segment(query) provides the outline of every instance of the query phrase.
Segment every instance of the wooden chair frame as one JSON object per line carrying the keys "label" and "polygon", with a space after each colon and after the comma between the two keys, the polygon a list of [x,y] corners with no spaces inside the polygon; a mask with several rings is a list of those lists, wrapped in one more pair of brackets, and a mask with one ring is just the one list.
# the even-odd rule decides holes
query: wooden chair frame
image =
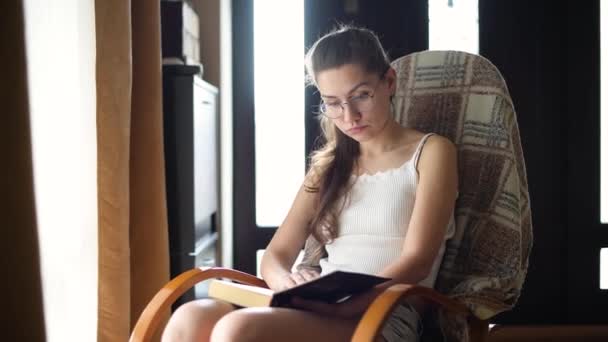
{"label": "wooden chair frame", "polygon": [[[488,333],[488,322],[480,320],[472,314],[466,306],[430,288],[408,284],[397,284],[388,288],[380,295],[374,301],[365,312],[354,333],[351,342],[364,342],[375,341],[379,334],[383,325],[395,306],[399,304],[401,300],[412,295],[418,295],[446,309],[466,316],[469,321],[471,341],[478,342],[486,341]],[[234,280],[245,284],[268,288],[265,281],[252,275],[228,268],[214,267],[201,267],[184,272],[170,281],[161,289],[157,293],[148,304],[140,316],[134,328],[130,338],[130,342],[149,342],[161,323],[163,315],[180,296],[199,282],[212,278],[224,278]]]}

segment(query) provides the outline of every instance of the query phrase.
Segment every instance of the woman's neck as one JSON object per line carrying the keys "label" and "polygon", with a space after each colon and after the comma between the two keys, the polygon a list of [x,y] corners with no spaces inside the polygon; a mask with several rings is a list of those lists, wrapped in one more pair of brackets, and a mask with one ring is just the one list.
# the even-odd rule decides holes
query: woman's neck
{"label": "woman's neck", "polygon": [[373,158],[386,152],[391,151],[400,146],[402,141],[404,128],[391,118],[390,117],[378,135],[372,139],[360,143],[360,156],[364,158]]}

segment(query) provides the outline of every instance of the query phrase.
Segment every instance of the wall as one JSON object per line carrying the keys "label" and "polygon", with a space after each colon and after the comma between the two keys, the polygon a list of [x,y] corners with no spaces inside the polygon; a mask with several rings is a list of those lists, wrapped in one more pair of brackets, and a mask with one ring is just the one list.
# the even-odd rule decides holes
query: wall
{"label": "wall", "polygon": [[221,259],[224,266],[229,267],[233,267],[233,94],[232,89],[233,85],[232,64],[232,11],[231,0],[221,0],[220,13],[220,30],[221,34],[220,41],[221,42],[220,51],[221,56],[220,61],[220,99],[221,151],[220,155],[221,163],[221,204],[222,236],[220,237],[222,254]]}
{"label": "wall", "polygon": [[204,70],[203,78],[219,88],[220,104],[220,220],[220,235],[221,255],[219,256],[222,266],[232,267],[233,263],[233,139],[232,72],[232,0],[192,0],[192,6],[199,16],[200,42],[200,55]]}
{"label": "wall", "polygon": [[222,0],[194,0],[192,4],[195,11],[199,16],[200,52],[200,56],[204,69],[203,79],[216,86],[220,85],[220,7]]}
{"label": "wall", "polygon": [[93,0],[25,0],[24,5],[32,138],[33,162],[41,262],[44,310],[48,341],[95,341],[97,320],[97,201],[95,55],[95,25]]}

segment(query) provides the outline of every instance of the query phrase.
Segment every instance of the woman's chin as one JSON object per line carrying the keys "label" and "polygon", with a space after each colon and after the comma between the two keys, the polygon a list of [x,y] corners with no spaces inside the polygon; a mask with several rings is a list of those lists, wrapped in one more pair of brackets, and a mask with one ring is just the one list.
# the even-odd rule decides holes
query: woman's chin
{"label": "woman's chin", "polygon": [[359,134],[355,135],[349,134],[348,136],[352,139],[360,143],[370,140],[370,136],[369,136],[366,134]]}

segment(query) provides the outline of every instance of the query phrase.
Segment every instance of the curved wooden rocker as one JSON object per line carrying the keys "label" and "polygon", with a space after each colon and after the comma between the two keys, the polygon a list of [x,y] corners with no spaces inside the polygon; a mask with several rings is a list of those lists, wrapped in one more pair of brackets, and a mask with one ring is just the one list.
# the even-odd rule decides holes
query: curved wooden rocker
{"label": "curved wooden rocker", "polygon": [[[480,342],[485,341],[488,333],[488,322],[477,319],[466,306],[429,288],[416,285],[404,284],[398,284],[390,287],[377,297],[364,314],[355,331],[351,340],[355,342],[365,342],[374,341],[378,336],[385,321],[389,316],[393,309],[397,305],[405,298],[412,295],[418,295],[446,309],[466,316],[469,320],[471,341]],[[190,270],[183,273],[173,279],[160,289],[146,307],[140,316],[133,330],[130,338],[130,342],[149,342],[161,323],[162,315],[180,296],[199,282],[212,278],[226,278],[250,285],[268,288],[265,281],[252,275],[228,268],[214,267],[207,268],[203,267]]]}

